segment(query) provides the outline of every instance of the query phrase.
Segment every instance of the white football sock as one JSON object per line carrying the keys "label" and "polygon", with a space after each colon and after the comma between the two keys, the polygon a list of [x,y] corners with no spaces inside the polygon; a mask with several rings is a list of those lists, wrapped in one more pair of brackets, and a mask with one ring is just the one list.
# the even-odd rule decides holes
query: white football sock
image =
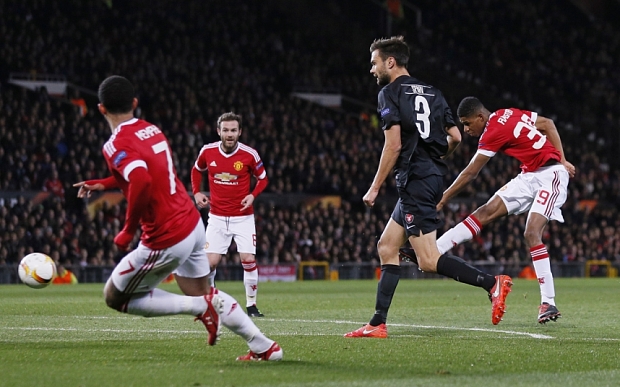
{"label": "white football sock", "polygon": [[552,305],[555,305],[554,297],[555,297],[554,283],[553,274],[552,276],[550,261],[548,252],[544,244],[543,244],[530,248],[530,253],[532,257],[534,267],[539,283],[541,294],[541,303],[546,302]]}
{"label": "white football sock", "polygon": [[474,215],[470,215],[465,219],[454,227],[444,233],[437,241],[438,250],[442,255],[457,245],[470,240],[481,231],[482,225]]}
{"label": "white football sock", "polygon": [[248,307],[256,304],[257,289],[258,281],[258,272],[256,262],[241,262],[244,270],[244,278],[243,280],[246,292],[246,307]]}
{"label": "white football sock", "polygon": [[259,329],[234,298],[226,293],[218,289],[218,294],[224,302],[223,312],[220,316],[221,321],[224,326],[245,339],[251,351],[258,354],[266,351],[270,348],[274,341],[266,337]]}
{"label": "white football sock", "polygon": [[133,295],[130,300],[126,305],[126,313],[148,317],[182,314],[197,315],[204,313],[206,306],[206,302],[203,296],[194,297],[181,295],[167,292],[157,288],[147,293]]}

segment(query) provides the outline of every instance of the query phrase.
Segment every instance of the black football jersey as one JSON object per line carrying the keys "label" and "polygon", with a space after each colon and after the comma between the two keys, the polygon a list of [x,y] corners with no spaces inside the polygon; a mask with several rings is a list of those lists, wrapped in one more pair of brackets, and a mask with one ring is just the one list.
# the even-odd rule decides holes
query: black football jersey
{"label": "black football jersey", "polygon": [[401,151],[394,169],[397,185],[403,188],[411,178],[415,179],[433,175],[444,175],[448,172],[446,164],[441,157],[447,152],[448,146],[446,128],[456,125],[451,111],[441,91],[434,87],[410,76],[401,76],[391,83],[382,88],[378,96],[378,111],[381,117],[383,130],[388,130],[394,125],[401,125]]}

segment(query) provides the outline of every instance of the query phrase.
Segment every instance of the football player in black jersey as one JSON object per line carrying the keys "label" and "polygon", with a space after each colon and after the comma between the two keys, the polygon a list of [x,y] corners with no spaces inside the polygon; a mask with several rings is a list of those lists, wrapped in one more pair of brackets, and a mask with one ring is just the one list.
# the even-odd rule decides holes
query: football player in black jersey
{"label": "football player in black jersey", "polygon": [[385,140],[377,171],[370,188],[363,198],[365,204],[372,208],[382,185],[392,169],[394,170],[399,198],[391,217],[379,240],[377,248],[381,263],[381,278],[378,284],[375,313],[368,324],[352,332],[347,333],[344,337],[364,337],[387,338],[386,322],[388,310],[399,279],[400,271],[399,248],[408,240],[415,251],[420,269],[429,273],[437,273],[471,285],[483,288],[489,293],[492,303],[492,324],[498,324],[505,311],[505,300],[512,287],[511,277],[504,275],[494,276],[480,271],[460,258],[449,254],[440,254],[436,245],[436,231],[441,224],[436,207],[443,195],[443,175],[448,172],[444,159],[455,150],[462,138],[456,125],[452,113],[440,90],[411,76],[406,67],[409,60],[409,49],[402,36],[374,40],[370,47],[371,57],[371,73],[383,87],[378,96],[378,112],[381,117]]}

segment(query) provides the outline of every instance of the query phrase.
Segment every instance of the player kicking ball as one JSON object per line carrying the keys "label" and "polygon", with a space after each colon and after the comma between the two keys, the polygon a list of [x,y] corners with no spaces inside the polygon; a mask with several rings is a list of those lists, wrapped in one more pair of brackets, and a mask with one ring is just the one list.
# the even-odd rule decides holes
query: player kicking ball
{"label": "player kicking ball", "polygon": [[448,201],[475,179],[486,163],[500,151],[521,161],[521,172],[494,194],[488,202],[477,209],[463,221],[442,235],[437,241],[438,251],[445,253],[457,245],[471,239],[479,233],[484,226],[504,216],[515,214],[528,213],[525,229],[524,238],[531,256],[540,287],[541,301],[538,312],[538,322],[542,324],[562,317],[555,303],[555,292],[549,254],[542,240],[544,230],[549,220],[564,221],[561,209],[567,198],[569,178],[575,176],[575,168],[565,157],[559,133],[553,121],[534,112],[512,108],[498,110],[492,113],[475,97],[466,97],[460,102],[457,113],[466,133],[472,136],[480,137],[477,151],[468,165],[444,193],[437,209],[442,208]]}
{"label": "player kicking ball", "polygon": [[[100,112],[106,119],[113,134],[103,146],[103,154],[112,176],[104,179],[81,182],[73,186],[79,187],[78,198],[89,197],[93,191],[120,188],[127,200],[127,209],[124,227],[113,240],[121,251],[128,251],[138,227],[142,230],[140,241],[136,249],[128,253],[114,269],[104,288],[105,302],[109,307],[124,313],[149,317],[183,314],[195,316],[207,328],[209,345],[215,345],[222,324],[245,340],[250,351],[236,360],[282,360],[283,352],[277,343],[265,336],[239,306],[233,297],[209,286],[208,278],[210,266],[204,250],[205,230],[200,215],[177,176],[172,160],[172,152],[165,136],[157,126],[132,116],[138,104],[133,86],[125,77],[111,76],[102,82],[98,91]],[[179,287],[185,295],[175,294],[156,288],[170,273],[174,273]]]}

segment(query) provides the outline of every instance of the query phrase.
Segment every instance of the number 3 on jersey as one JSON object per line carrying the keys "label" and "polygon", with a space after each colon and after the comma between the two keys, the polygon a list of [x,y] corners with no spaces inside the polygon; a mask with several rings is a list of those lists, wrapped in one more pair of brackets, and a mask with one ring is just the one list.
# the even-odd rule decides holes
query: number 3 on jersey
{"label": "number 3 on jersey", "polygon": [[430,124],[429,117],[431,112],[427,99],[419,95],[414,99],[414,109],[416,112],[416,121],[415,123],[422,139],[428,138],[430,134]]}
{"label": "number 3 on jersey", "polygon": [[166,142],[162,141],[152,146],[152,148],[155,154],[159,154],[165,152],[166,159],[167,161],[168,175],[170,186],[170,195],[176,194],[176,183],[173,164],[170,150]]}
{"label": "number 3 on jersey", "polygon": [[546,140],[546,136],[536,129],[535,124],[530,117],[524,114],[521,118],[521,121],[516,124],[513,133],[514,137],[518,138],[523,128],[527,129],[527,137],[531,140],[536,136],[540,136],[540,139],[533,144],[531,148],[537,149],[541,149],[544,144]]}

